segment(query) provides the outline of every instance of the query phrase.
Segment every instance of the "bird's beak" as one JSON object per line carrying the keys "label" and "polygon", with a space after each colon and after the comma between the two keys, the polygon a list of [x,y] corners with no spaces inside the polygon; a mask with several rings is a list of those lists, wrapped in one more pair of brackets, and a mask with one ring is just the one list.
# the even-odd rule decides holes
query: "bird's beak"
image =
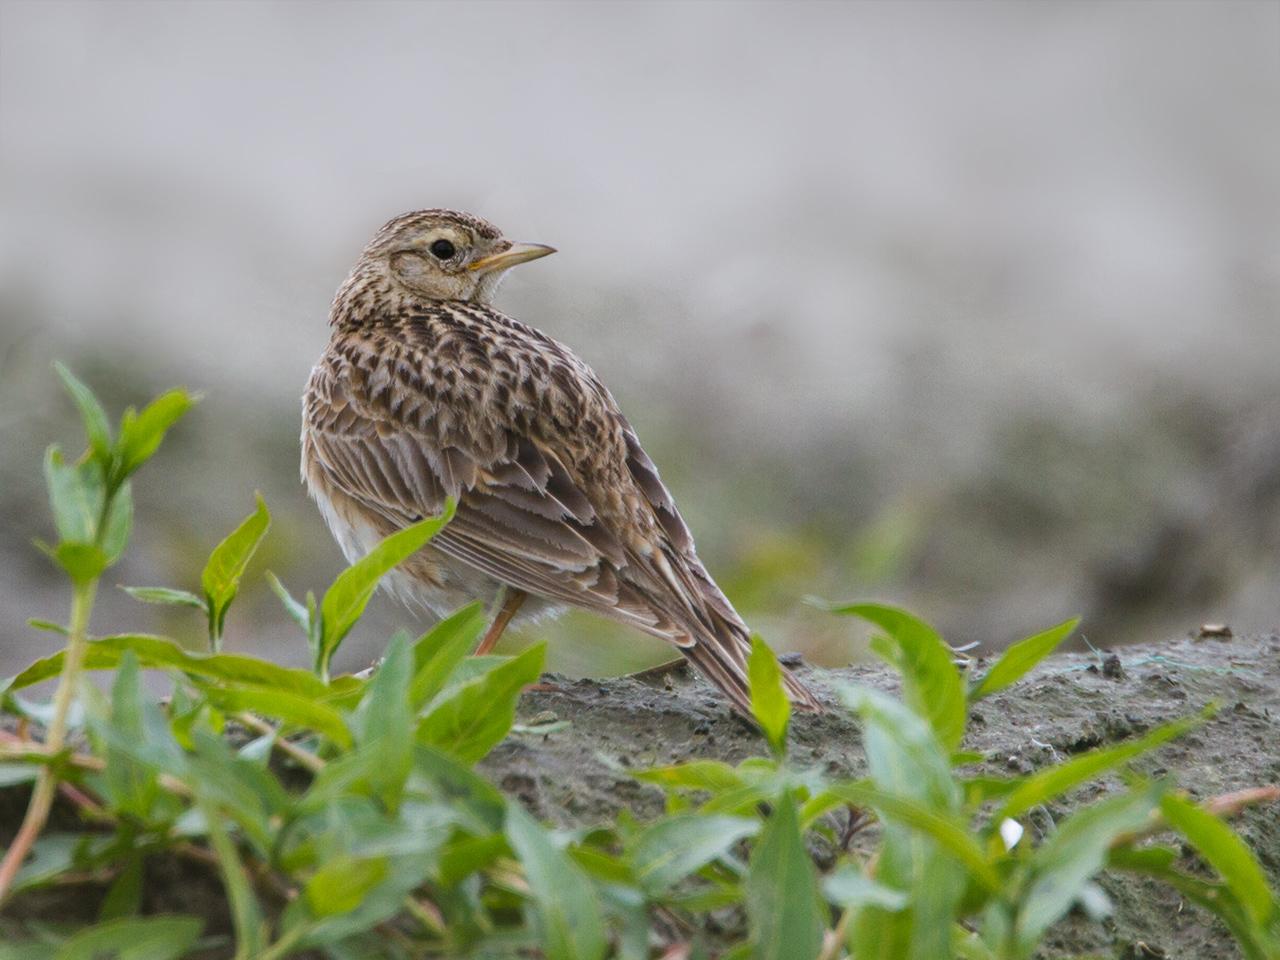
{"label": "bird's beak", "polygon": [[502,271],[519,264],[543,257],[557,252],[555,248],[540,244],[515,242],[507,249],[475,261],[468,265],[467,270],[481,272]]}

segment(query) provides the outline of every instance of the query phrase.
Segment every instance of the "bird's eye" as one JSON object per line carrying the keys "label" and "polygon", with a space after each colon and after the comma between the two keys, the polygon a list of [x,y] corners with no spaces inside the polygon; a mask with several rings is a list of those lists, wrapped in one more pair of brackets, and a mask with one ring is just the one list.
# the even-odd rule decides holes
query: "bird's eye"
{"label": "bird's eye", "polygon": [[453,257],[456,252],[456,246],[450,241],[444,238],[435,240],[430,246],[430,252],[437,258],[441,260],[447,260]]}

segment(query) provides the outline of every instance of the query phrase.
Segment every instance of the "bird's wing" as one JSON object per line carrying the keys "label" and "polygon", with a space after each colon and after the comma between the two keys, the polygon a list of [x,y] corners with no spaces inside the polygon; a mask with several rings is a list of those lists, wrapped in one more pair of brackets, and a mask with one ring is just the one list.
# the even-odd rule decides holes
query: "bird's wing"
{"label": "bird's wing", "polygon": [[533,431],[517,430],[511,425],[489,425],[478,443],[468,443],[463,430],[444,440],[438,425],[406,414],[407,404],[381,403],[340,371],[322,366],[315,372],[308,401],[306,443],[311,461],[320,467],[327,482],[394,529],[441,511],[446,495],[457,500],[455,518],[433,539],[432,546],[514,587],[564,603],[600,612],[684,647],[693,642],[686,624],[690,603],[674,591],[697,597],[698,587],[680,561],[681,550],[692,550],[690,536],[653,466],[621,415],[610,427],[618,432],[620,464],[607,465],[602,472],[623,479],[605,494],[587,495],[591,485],[572,458]]}
{"label": "bird's wing", "polygon": [[[536,595],[603,614],[673,643],[745,712],[750,711],[746,659],[751,647],[748,629],[696,556],[691,536],[654,465],[610,395],[585,366],[549,340],[550,359],[539,355],[526,375],[494,394],[498,381],[478,383],[453,369],[436,368],[429,384],[393,350],[366,351],[363,360],[323,362],[313,374],[307,402],[306,454],[333,486],[394,529],[442,510],[446,496],[456,499],[454,519],[433,539],[431,546],[503,582]],[[786,683],[798,705],[817,709],[813,696],[788,673]]]}

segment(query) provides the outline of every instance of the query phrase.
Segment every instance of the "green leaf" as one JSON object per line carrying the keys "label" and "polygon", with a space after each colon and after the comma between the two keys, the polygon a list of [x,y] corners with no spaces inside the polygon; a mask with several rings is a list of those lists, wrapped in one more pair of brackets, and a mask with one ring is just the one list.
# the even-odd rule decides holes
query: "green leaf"
{"label": "green leaf", "polygon": [[309,608],[295,599],[274,573],[267,571],[265,576],[271,589],[279,599],[290,617],[304,632],[310,640],[313,629],[311,614]]}
{"label": "green leaf", "polygon": [[203,611],[207,609],[205,601],[188,591],[159,587],[137,587],[121,586],[120,589],[132,597],[142,602],[160,605],[172,605],[192,607]]}
{"label": "green leaf", "polygon": [[325,673],[335,650],[361,616],[380,580],[384,575],[420,549],[450,521],[455,509],[454,501],[449,498],[442,515],[421,521],[387,537],[367,555],[341,573],[326,592],[321,603],[321,618],[322,628],[318,667]]}
{"label": "green leaf", "polygon": [[905,892],[888,887],[873,880],[852,864],[844,863],[824,879],[822,886],[827,901],[845,910],[872,905],[887,911],[900,911],[908,905],[909,897]]}
{"label": "green leaf", "polygon": [[402,634],[398,634],[389,644],[383,661],[366,687],[363,698],[355,712],[354,724],[361,751],[375,761],[373,788],[385,806],[391,810],[397,809],[412,765],[414,738],[414,715],[409,699],[411,658],[407,643]]}
{"label": "green leaf", "polygon": [[[327,691],[326,686],[309,671],[284,667],[252,657],[230,654],[193,654],[182,649],[175,641],[164,637],[138,634],[111,636],[90,641],[85,649],[84,669],[113,669],[118,666],[124,653],[130,650],[136,655],[141,666],[148,668],[173,668],[202,677],[254,686],[267,687],[311,697],[323,697]],[[17,690],[60,675],[65,652],[61,652],[36,661],[10,681],[8,689]]]}
{"label": "green leaf", "polygon": [[88,386],[74,376],[62,362],[55,361],[53,366],[56,373],[63,383],[79,410],[90,449],[94,456],[105,469],[112,455],[112,440],[108,418],[102,406]]}
{"label": "green leaf", "polygon": [[201,583],[207,604],[211,640],[215,649],[219,646],[227,610],[237,594],[241,578],[249,562],[269,529],[271,517],[260,493],[256,498],[256,510],[214,548],[202,572]]}
{"label": "green leaf", "polygon": [[[419,855],[388,856],[382,878],[376,879],[377,868],[362,867],[356,881],[361,885],[374,881],[364,889],[363,896],[351,909],[320,918],[312,915],[309,897],[303,896],[294,901],[284,912],[282,940],[301,933],[288,956],[301,955],[307,947],[324,947],[326,955],[332,954],[328,947],[339,942],[348,943],[388,920],[403,908],[404,901],[427,877],[431,857]],[[366,949],[354,954],[361,960],[387,955],[380,950]],[[370,946],[386,943],[385,934],[374,938]]]}
{"label": "green leaf", "polygon": [[1020,905],[1015,925],[1015,939],[1023,954],[1029,955],[1050,925],[1063,916],[1080,897],[1091,880],[1104,866],[1109,846],[1116,837],[1139,829],[1148,824],[1159,800],[1159,786],[1110,798],[1081,809],[1061,824],[1045,843],[1036,850],[1031,860],[1032,878]]}
{"label": "green leaf", "polygon": [[327,862],[307,881],[304,892],[310,910],[316,917],[324,917],[351,912],[360,905],[367,894],[387,877],[389,858],[385,856],[361,859],[343,855]]}
{"label": "green leaf", "polygon": [[817,956],[822,946],[825,923],[822,918],[815,871],[801,834],[794,797],[787,790],[778,798],[751,855],[745,886],[745,897],[753,947],[751,955],[755,960],[793,960]]}
{"label": "green leaf", "polygon": [[46,452],[44,471],[57,532],[62,542],[89,545],[95,541],[106,492],[101,465],[93,461],[76,464],[66,463],[60,450],[52,445]]}
{"label": "green leaf", "polygon": [[860,714],[864,725],[863,742],[873,783],[879,795],[866,795],[857,784],[828,786],[828,792],[844,793],[847,802],[875,807],[885,824],[876,879],[887,886],[911,892],[910,909],[894,912],[875,905],[866,905],[855,915],[850,942],[859,960],[872,957],[911,960],[928,960],[948,954],[951,926],[958,913],[966,885],[966,868],[986,886],[999,888],[999,880],[959,818],[961,792],[951,775],[949,752],[926,717],[918,715],[885,694],[867,688],[847,687],[841,690],[842,699]]}
{"label": "green leaf", "polygon": [[1055,649],[1075,630],[1081,619],[1077,617],[1064,622],[1014,644],[1007,649],[973,689],[970,699],[977,700],[1007,687],[1018,680]]}
{"label": "green leaf", "polygon": [[31,782],[37,778],[40,768],[34,764],[15,762],[0,763],[0,789]]}
{"label": "green leaf", "polygon": [[106,750],[107,763],[104,777],[107,788],[106,795],[112,808],[145,821],[158,794],[158,771],[131,756],[113,748],[111,744],[118,742],[141,744],[147,740],[143,701],[137,657],[127,650],[121,660],[112,688],[109,729],[113,737]]}
{"label": "green leaf", "polygon": [[167,432],[196,403],[196,397],[183,390],[173,390],[160,395],[136,415],[131,407],[125,413],[122,421],[119,449],[121,479],[134,472],[155,453]]}
{"label": "green leaf", "polygon": [[516,803],[511,803],[507,810],[506,833],[511,846],[522,864],[537,911],[537,922],[541,945],[547,960],[603,960],[607,947],[604,924],[596,890],[580,867],[551,841],[546,832]]}
{"label": "green leaf", "polygon": [[912,708],[927,718],[948,751],[956,750],[964,733],[966,710],[965,693],[960,675],[952,660],[953,652],[932,626],[903,610],[885,605],[863,603],[836,607],[833,612],[857,616],[878,626],[897,644],[900,654],[896,662],[903,675],[906,699]]}
{"label": "green leaf", "polygon": [[838,689],[841,699],[862,717],[864,725],[864,747],[874,784],[883,791],[924,804],[931,809],[952,812],[958,811],[960,791],[952,776],[948,755],[927,718],[914,712],[884,693],[867,687],[845,685]]}
{"label": "green leaf", "polygon": [[76,866],[79,858],[88,858],[100,851],[112,839],[105,836],[90,838],[82,834],[53,831],[45,831],[35,842],[28,857],[19,870],[10,891],[15,894],[25,889],[40,887],[56,879],[59,875]]}
{"label": "green leaf", "polygon": [[28,618],[27,625],[35,629],[56,633],[64,637],[70,636],[70,630],[64,625],[51,621],[39,618]]}
{"label": "green leaf", "polygon": [[106,515],[104,529],[100,538],[101,548],[107,559],[108,565],[112,565],[119,559],[128,543],[133,521],[133,500],[130,482],[122,482],[116,488],[111,498],[110,505]]}
{"label": "green leaf", "polygon": [[751,638],[751,650],[748,660],[748,674],[750,689],[751,709],[774,753],[779,756],[784,755],[786,737],[791,711],[791,703],[785,692],[781,669],[773,652],[759,636],[753,634]]}
{"label": "green leaf", "polygon": [[658,785],[667,790],[679,789],[705,791],[717,794],[745,786],[746,782],[732,766],[721,761],[709,760],[695,760],[679,764],[633,771],[631,775],[636,779]]}
{"label": "green leaf", "polygon": [[446,887],[455,887],[468,876],[490,866],[501,857],[513,855],[505,835],[472,836],[460,834],[448,843],[442,853],[438,868],[439,882]]}
{"label": "green leaf", "polygon": [[1280,932],[1273,923],[1269,929],[1259,926],[1229,889],[1217,883],[1211,883],[1173,869],[1179,852],[1167,847],[1148,847],[1138,848],[1123,845],[1111,847],[1108,854],[1107,866],[1148,875],[1171,887],[1184,897],[1219,918],[1235,937],[1242,954],[1248,960],[1274,960],[1280,956]]}
{"label": "green leaf", "polygon": [[134,916],[139,912],[142,902],[143,866],[141,853],[135,852],[128,857],[123,869],[112,883],[99,910],[99,921],[109,921]]}
{"label": "green leaf", "polygon": [[1184,836],[1207,862],[1216,869],[1254,922],[1265,927],[1278,913],[1275,898],[1259,863],[1244,841],[1222,820],[1195,804],[1175,795],[1165,795],[1159,804],[1164,818]]}
{"label": "green leaf", "polygon": [[176,960],[186,954],[199,938],[204,922],[197,917],[158,916],[142,918],[117,919],[82,930],[63,943],[53,956],[53,960],[165,960]]}
{"label": "green leaf", "polygon": [[198,801],[198,807],[203,813],[207,826],[210,843],[216,855],[226,891],[236,937],[236,950],[233,960],[253,960],[261,954],[265,945],[267,930],[262,911],[235,845],[229,837],[214,803],[201,797]]}
{"label": "green leaf", "polygon": [[706,816],[691,814],[666,818],[658,821],[640,833],[627,853],[628,861],[637,880],[649,896],[656,897],[666,892],[671,886],[731,849],[738,841],[757,832],[759,825],[755,819],[721,815]]}
{"label": "green leaf", "polygon": [[505,819],[507,801],[502,793],[488,781],[445,753],[417,744],[414,749],[414,789],[466,817],[465,827],[478,834],[501,832]]}
{"label": "green leaf", "polygon": [[967,830],[963,821],[958,816],[933,809],[913,799],[858,782],[829,785],[828,792],[848,804],[875,809],[882,820],[902,825],[935,841],[941,850],[957,863],[965,867],[976,883],[991,892],[999,892],[1002,887],[999,875],[988,859],[981,846]]}
{"label": "green leaf", "polygon": [[466,763],[473,763],[485,755],[505,737],[514,721],[516,706],[523,688],[537,680],[541,673],[545,654],[545,644],[538,644],[494,668],[487,673],[450,691],[445,691],[418,725],[417,742],[444,750]]}
{"label": "green leaf", "polygon": [[77,583],[86,583],[100,577],[110,564],[110,559],[102,550],[93,544],[74,542],[62,542],[50,553],[57,564]]}
{"label": "green leaf", "polygon": [[441,692],[467,654],[474,646],[485,626],[485,613],[482,605],[477,602],[465,606],[438,623],[415,643],[413,650],[414,673],[410,693],[410,699],[415,708],[420,708]]}
{"label": "green leaf", "polygon": [[319,733],[343,749],[350,748],[353,742],[351,734],[341,714],[331,706],[310,697],[287,691],[258,686],[233,686],[229,687],[207,687],[204,692],[210,703],[228,713],[247,711]]}
{"label": "green leaf", "polygon": [[1043,769],[1029,776],[1010,793],[1001,812],[992,822],[997,823],[1006,818],[1015,818],[1032,807],[1042,804],[1107,771],[1117,768],[1183,734],[1202,722],[1197,718],[1184,718],[1158,727],[1139,739],[1113,747],[1095,750],[1078,756],[1067,762]]}

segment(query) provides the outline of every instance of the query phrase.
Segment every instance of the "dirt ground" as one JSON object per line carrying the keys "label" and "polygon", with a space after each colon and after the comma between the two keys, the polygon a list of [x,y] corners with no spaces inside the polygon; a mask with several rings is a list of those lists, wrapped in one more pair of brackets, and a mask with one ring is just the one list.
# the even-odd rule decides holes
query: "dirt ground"
{"label": "dirt ground", "polygon": [[[1066,653],[1051,658],[1017,685],[978,704],[963,748],[986,754],[988,772],[1023,773],[1086,750],[1131,738],[1163,722],[1192,714],[1212,701],[1221,708],[1210,722],[1135,764],[1146,774],[1170,775],[1196,799],[1280,780],[1280,634],[1228,640],[1184,640],[1121,648],[1116,654]],[[624,769],[704,757],[735,761],[762,751],[755,732],[733,717],[705,684],[680,670],[646,680],[580,681],[564,683],[562,693],[527,694],[520,713],[524,723],[561,719],[571,726],[547,736],[513,736],[481,764],[485,772],[545,818],[567,826],[588,824],[625,806],[642,816],[660,811],[660,793],[629,779]],[[1147,879],[1115,874],[1101,879],[1116,908],[1113,919],[1099,924],[1073,915],[1053,929],[1039,956],[1053,958],[1090,954],[1129,960],[1165,957],[1178,960],[1223,960],[1239,956],[1224,929],[1206,914]],[[858,730],[847,714],[835,706],[826,715],[794,717],[791,759],[797,765],[825,767],[833,776],[859,776],[865,771]],[[1273,884],[1280,886],[1280,805],[1248,810],[1234,824],[1260,858]],[[896,676],[885,667],[870,664],[837,670],[799,669],[819,691],[846,680],[893,691]],[[1113,779],[1035,812],[1033,827],[1040,830],[1120,783]]]}
{"label": "dirt ground", "polygon": [[[1114,656],[1066,653],[1050,659],[1019,684],[978,704],[964,748],[985,754],[989,771],[1025,772],[1085,750],[1133,737],[1162,722],[1191,714],[1212,701],[1221,707],[1213,720],[1136,764],[1147,774],[1169,774],[1196,799],[1280,780],[1280,634],[1231,639],[1182,640],[1123,648]],[[734,761],[762,752],[757,734],[730,713],[709,687],[681,668],[640,679],[566,681],[548,677],[559,689],[525,695],[519,720],[528,727],[560,719],[568,724],[550,733],[515,733],[481,764],[482,771],[544,818],[565,826],[592,824],[626,806],[643,818],[661,810],[660,793],[629,778],[627,769],[705,757]],[[1142,878],[1110,874],[1101,879],[1115,906],[1114,918],[1100,924],[1075,915],[1054,927],[1040,955],[1046,960],[1083,954],[1127,960],[1165,957],[1180,960],[1227,960],[1238,955],[1223,927],[1172,893]],[[864,769],[858,730],[829,692],[834,683],[852,681],[892,691],[895,675],[877,664],[835,670],[799,669],[834,708],[823,715],[795,717],[791,758],[797,765],[822,767],[835,776],[858,776]],[[148,863],[147,908],[204,913],[216,930],[226,923],[215,880],[174,864]],[[1280,804],[1247,810],[1235,823],[1275,883],[1280,885]],[[25,916],[91,915],[98,897],[81,887],[44,892],[19,899],[5,911],[10,922]],[[1031,826],[1039,831],[1117,784],[1113,780],[1036,811]],[[18,791],[0,792],[0,834],[11,835],[20,807]],[[716,917],[718,938],[733,939],[738,917]],[[820,864],[830,852],[816,849]]]}

